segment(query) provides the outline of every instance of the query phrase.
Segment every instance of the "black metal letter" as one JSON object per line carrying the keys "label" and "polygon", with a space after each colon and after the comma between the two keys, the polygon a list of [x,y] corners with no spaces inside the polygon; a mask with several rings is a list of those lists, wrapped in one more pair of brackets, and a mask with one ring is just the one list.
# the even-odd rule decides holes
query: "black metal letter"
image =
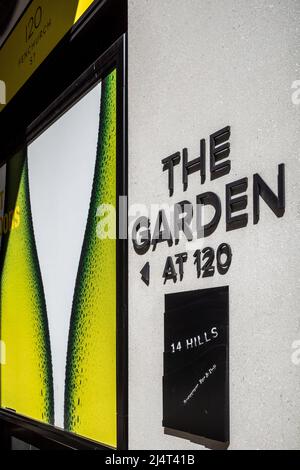
{"label": "black metal letter", "polygon": [[187,261],[188,257],[188,255],[185,251],[184,253],[182,253],[175,255],[176,260],[176,264],[180,265],[179,266],[179,269],[180,281],[182,281],[184,275],[184,271],[183,264]]}
{"label": "black metal letter", "polygon": [[166,261],[165,267],[164,269],[163,278],[165,279],[164,284],[169,280],[173,279],[173,282],[176,283],[177,281],[177,274],[174,265],[173,260],[171,256],[169,256]]}
{"label": "black metal letter", "polygon": [[[193,217],[193,206],[191,202],[185,200],[175,204],[174,209],[174,236],[176,246],[179,242],[179,233],[182,231],[185,235],[188,241],[193,241],[193,234],[190,225],[192,221]],[[184,215],[181,217],[179,216]]]}
{"label": "black metal letter", "polygon": [[285,212],[285,165],[281,163],[278,167],[278,195],[277,197],[260,176],[259,174],[255,174],[253,178],[253,206],[254,224],[258,224],[260,217],[260,207],[259,196],[263,197],[262,198],[276,216],[279,218],[283,216]]}
{"label": "black metal letter", "polygon": [[157,244],[163,242],[167,241],[169,247],[173,246],[173,241],[171,232],[167,218],[164,210],[160,210],[158,214],[153,236],[152,240],[152,244],[153,246],[152,250],[155,251]]}
{"label": "black metal letter", "polygon": [[206,157],[206,146],[205,139],[200,140],[200,157],[188,162],[188,151],[185,147],[183,150],[182,178],[184,191],[186,191],[188,187],[188,176],[193,173],[200,171],[201,179],[201,184],[205,183],[206,175],[206,165],[205,161]]}
{"label": "black metal letter", "polygon": [[[221,216],[221,202],[219,197],[215,193],[211,192],[207,192],[197,196],[196,200],[197,204],[197,237],[201,238],[210,236],[216,229],[219,223]],[[202,206],[207,206],[205,205],[210,205],[214,207],[215,211],[215,215],[211,221],[203,226],[202,223]]]}
{"label": "black metal letter", "polygon": [[176,152],[162,160],[163,170],[164,171],[168,170],[168,184],[169,194],[170,198],[173,194],[174,190],[174,166],[178,165],[180,162],[181,157],[180,152]]}
{"label": "black metal letter", "polygon": [[236,198],[231,198],[248,190],[248,178],[244,178],[239,180],[232,183],[226,185],[226,231],[229,231],[241,228],[247,226],[248,222],[248,214],[242,214],[232,217],[232,213],[246,209],[248,203],[248,199],[247,194]]}
{"label": "black metal letter", "polygon": [[[150,230],[149,229],[150,225],[150,221],[148,218],[144,217],[139,217],[134,224],[132,232],[132,240],[135,252],[139,255],[144,255],[149,250],[151,242]],[[148,229],[139,234],[141,235],[140,242],[137,241],[137,236],[139,231],[142,227]],[[143,235],[147,235],[145,236],[143,238]]]}
{"label": "black metal letter", "polygon": [[214,180],[225,175],[229,173],[231,169],[231,161],[229,160],[225,162],[217,164],[217,162],[223,160],[229,156],[230,152],[230,143],[226,141],[228,141],[231,135],[230,126],[228,126],[218,131],[210,136],[210,164],[211,180]]}

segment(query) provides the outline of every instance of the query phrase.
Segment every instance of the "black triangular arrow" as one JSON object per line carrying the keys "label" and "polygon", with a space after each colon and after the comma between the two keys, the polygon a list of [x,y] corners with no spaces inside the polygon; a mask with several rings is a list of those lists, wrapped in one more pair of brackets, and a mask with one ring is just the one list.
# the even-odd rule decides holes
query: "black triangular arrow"
{"label": "black triangular arrow", "polygon": [[150,282],[150,265],[148,261],[144,266],[140,272],[140,273],[142,277],[141,277],[144,283],[148,286],[149,286]]}

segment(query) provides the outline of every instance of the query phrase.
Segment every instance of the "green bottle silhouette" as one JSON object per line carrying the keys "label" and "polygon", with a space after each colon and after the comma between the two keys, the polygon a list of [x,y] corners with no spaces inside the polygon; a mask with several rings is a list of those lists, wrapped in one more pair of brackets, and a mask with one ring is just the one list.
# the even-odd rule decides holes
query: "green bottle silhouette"
{"label": "green bottle silhouette", "polygon": [[6,363],[1,365],[1,407],[13,409],[18,413],[40,421],[53,424],[54,420],[53,387],[51,354],[49,332],[44,291],[35,242],[30,202],[27,155],[27,150],[22,150],[8,161],[6,168],[6,181],[4,215],[1,220],[2,243],[1,248],[1,285],[0,310],[1,340],[5,346],[6,352]]}
{"label": "green bottle silhouette", "polygon": [[115,69],[102,82],[99,132],[93,185],[87,222],[74,293],[70,326],[66,370],[65,399],[65,426],[68,430],[113,447],[117,446],[116,370],[116,240],[97,238],[97,226],[99,222],[99,206],[106,203],[116,208],[116,87],[117,73]]}

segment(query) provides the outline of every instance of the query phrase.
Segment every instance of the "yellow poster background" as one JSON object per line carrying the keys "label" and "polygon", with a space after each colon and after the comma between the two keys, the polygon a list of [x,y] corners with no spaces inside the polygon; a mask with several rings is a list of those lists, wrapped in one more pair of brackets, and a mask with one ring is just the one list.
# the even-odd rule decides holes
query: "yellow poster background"
{"label": "yellow poster background", "polygon": [[[33,0],[21,19],[0,50],[0,79],[6,84],[6,104],[10,101],[65,35],[86,11],[95,0]],[[6,105],[0,105],[0,112]]]}

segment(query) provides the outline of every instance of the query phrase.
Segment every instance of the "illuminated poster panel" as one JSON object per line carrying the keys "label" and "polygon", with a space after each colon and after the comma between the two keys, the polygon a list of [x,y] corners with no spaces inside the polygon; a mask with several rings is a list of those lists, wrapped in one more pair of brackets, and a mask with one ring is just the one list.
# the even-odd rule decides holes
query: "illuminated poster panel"
{"label": "illuminated poster panel", "polygon": [[[117,446],[116,337],[116,241],[115,237],[116,175],[116,70],[114,70],[32,143],[9,160],[0,175],[2,209],[1,216],[1,341],[6,353],[1,365],[1,406],[36,420],[55,425],[69,431],[113,447]],[[110,230],[106,233],[102,226],[106,213],[110,213]]]}

